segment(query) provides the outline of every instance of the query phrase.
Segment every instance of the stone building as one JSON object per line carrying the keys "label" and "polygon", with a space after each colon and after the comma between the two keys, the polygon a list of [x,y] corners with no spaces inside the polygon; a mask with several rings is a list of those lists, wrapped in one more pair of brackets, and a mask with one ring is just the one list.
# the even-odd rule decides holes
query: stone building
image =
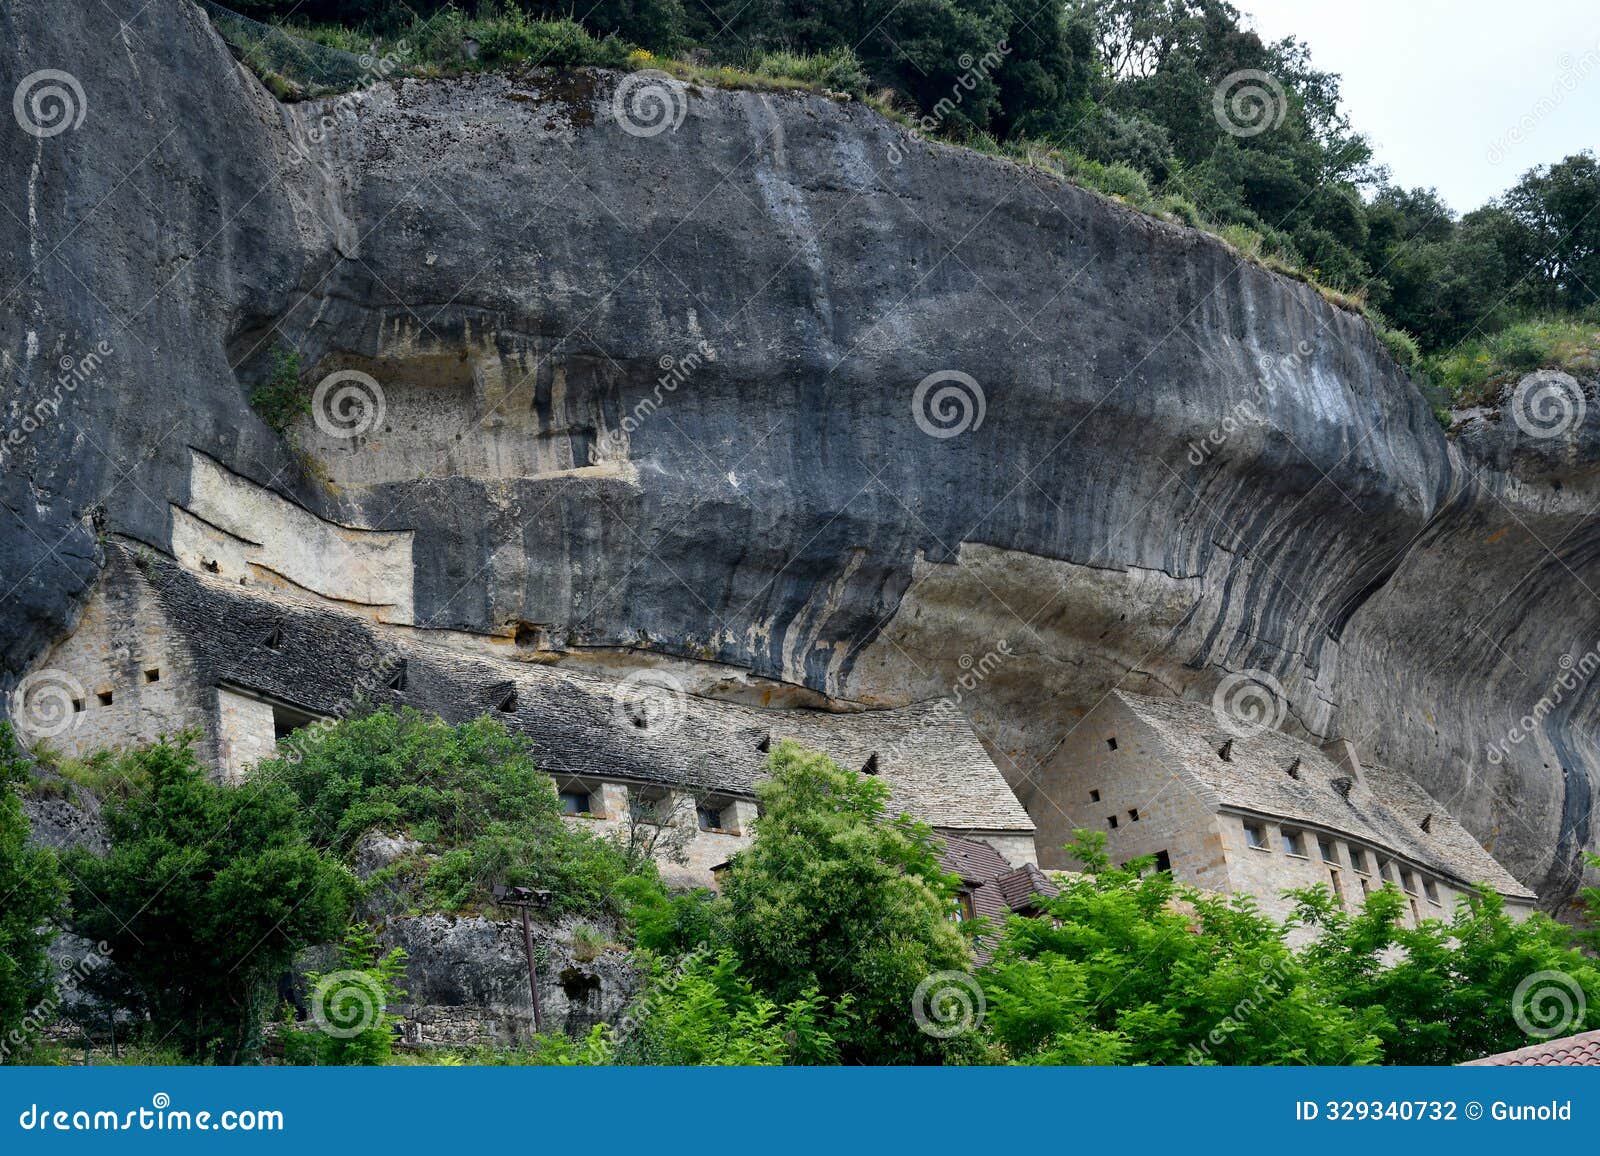
{"label": "stone building", "polygon": [[1178,879],[1210,891],[1255,895],[1264,911],[1281,919],[1291,911],[1283,890],[1323,884],[1352,908],[1386,881],[1403,891],[1410,921],[1449,916],[1456,899],[1474,885],[1486,884],[1504,897],[1512,912],[1530,912],[1536,895],[1516,881],[1445,809],[1408,777],[1388,768],[1362,765],[1351,743],[1341,742],[1319,749],[1274,729],[1242,738],[1224,728],[1208,706],[1115,691],[1088,715],[1062,744],[1048,770],[1020,797],[1038,823],[1039,864],[1047,868],[1074,866],[1062,848],[1078,827],[1103,831],[1114,863],[1149,855]]}
{"label": "stone building", "polygon": [[685,885],[711,882],[710,870],[748,843],[756,811],[755,790],[773,744],[788,738],[829,755],[845,767],[880,776],[890,790],[890,803],[945,835],[986,844],[1008,868],[1035,862],[1034,825],[962,716],[935,703],[849,713],[807,709],[774,709],[695,696],[646,670],[618,680],[560,668],[548,651],[529,651],[506,639],[421,629],[353,611],[323,596],[268,586],[203,564],[193,570],[163,556],[112,543],[105,572],[74,633],[45,656],[38,667],[70,694],[70,715],[47,741],[67,754],[148,741],[189,728],[199,732],[201,755],[226,777],[238,779],[285,743],[313,742],[319,720],[342,718],[361,706],[410,706],[456,723],[488,714],[529,741],[538,765],[552,776],[571,820],[649,840],[661,856],[664,877]]}

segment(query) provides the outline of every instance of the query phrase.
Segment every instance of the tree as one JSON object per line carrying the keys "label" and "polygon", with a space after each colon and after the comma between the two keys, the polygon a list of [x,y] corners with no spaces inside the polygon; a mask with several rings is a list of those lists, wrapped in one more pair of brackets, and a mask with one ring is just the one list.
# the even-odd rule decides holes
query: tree
{"label": "tree", "polygon": [[724,878],[729,944],[755,990],[779,1005],[790,1006],[815,994],[836,1011],[850,997],[849,1021],[833,1031],[843,1062],[886,1063],[938,1062],[972,1057],[979,1045],[972,1034],[941,1039],[920,1031],[912,1007],[920,984],[937,973],[971,971],[970,946],[950,918],[956,880],[939,872],[931,830],[903,816],[890,819],[886,807],[888,789],[880,780],[841,769],[829,759],[784,742],[770,755],[771,778],[758,788],[763,809],[752,845],[734,858]]}
{"label": "tree", "polygon": [[0,722],[0,1063],[16,1062],[39,1028],[31,1013],[50,996],[52,971],[47,949],[65,909],[66,891],[53,851],[28,846],[29,828],[16,788],[26,780],[29,763],[15,739],[10,723]]}
{"label": "tree", "polygon": [[1379,1056],[1375,1014],[1343,1008],[1315,973],[1284,944],[1284,928],[1257,911],[1250,898],[1207,895],[1179,885],[1144,859],[1115,870],[1106,861],[1103,832],[1079,831],[1069,848],[1085,863],[1086,873],[1067,882],[1040,918],[1010,920],[991,968],[982,974],[989,1027],[1012,1061],[1031,1064],[1333,1064],[1374,1062]]}
{"label": "tree", "polygon": [[493,883],[535,887],[552,892],[552,914],[618,910],[617,884],[631,875],[655,880],[655,864],[563,818],[553,780],[536,767],[526,743],[489,716],[454,725],[408,708],[342,720],[296,743],[296,756],[262,761],[256,777],[285,783],[307,812],[313,842],[336,855],[349,858],[361,836],[371,831],[405,832],[424,846],[417,862],[398,864],[395,871],[421,871],[419,899],[449,910],[486,898]]}
{"label": "tree", "polygon": [[350,926],[339,951],[340,969],[331,973],[314,973],[307,977],[311,992],[312,1021],[308,1026],[288,1029],[283,1036],[286,1060],[293,1064],[327,1066],[382,1065],[391,1057],[394,1039],[401,1018],[387,1010],[407,995],[401,985],[407,953],[399,947],[383,954],[375,934],[364,923]]}
{"label": "tree", "polygon": [[277,981],[303,947],[335,939],[346,926],[355,887],[348,872],[308,843],[295,797],[279,783],[257,780],[235,788],[211,782],[193,754],[190,734],[122,755],[123,773],[148,778],[147,790],[109,804],[104,812],[112,850],[102,859],[80,849],[67,856],[73,887],[73,930],[110,945],[115,968],[89,984],[149,1021],[156,1038],[171,1042],[193,1060],[240,1064],[257,1053]]}
{"label": "tree", "polygon": [[1520,1047],[1530,1042],[1529,1027],[1566,1034],[1600,1026],[1600,968],[1571,946],[1571,932],[1538,912],[1519,923],[1506,912],[1502,898],[1486,887],[1461,901],[1449,921],[1429,920],[1409,929],[1401,924],[1404,899],[1391,884],[1372,895],[1359,914],[1349,914],[1321,887],[1297,893],[1301,920],[1321,928],[1321,935],[1302,953],[1305,962],[1323,976],[1336,1000],[1345,1006],[1380,1013],[1379,1033],[1387,1063],[1442,1066]]}

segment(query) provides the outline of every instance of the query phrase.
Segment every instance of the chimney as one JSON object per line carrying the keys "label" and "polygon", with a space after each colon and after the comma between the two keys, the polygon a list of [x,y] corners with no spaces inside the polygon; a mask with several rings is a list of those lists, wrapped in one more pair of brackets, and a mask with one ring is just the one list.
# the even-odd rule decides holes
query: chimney
{"label": "chimney", "polygon": [[1361,764],[1353,744],[1347,739],[1335,739],[1323,744],[1321,750],[1340,770],[1356,784],[1364,784]]}

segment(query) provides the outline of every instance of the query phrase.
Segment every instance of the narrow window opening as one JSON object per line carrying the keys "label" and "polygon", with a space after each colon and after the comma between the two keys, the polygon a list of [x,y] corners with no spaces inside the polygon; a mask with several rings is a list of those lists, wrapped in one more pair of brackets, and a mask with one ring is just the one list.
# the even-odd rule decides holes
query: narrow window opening
{"label": "narrow window opening", "polygon": [[877,775],[879,772],[879,755],[875,752],[871,754],[862,768],[862,773],[868,775]]}
{"label": "narrow window opening", "polygon": [[1091,789],[1089,793],[1091,802],[1098,803],[1101,799],[1101,792],[1097,789]]}
{"label": "narrow window opening", "polygon": [[1106,739],[1107,748],[1111,751],[1116,751],[1118,748],[1118,743],[1115,736],[1111,736]]}
{"label": "narrow window opening", "polygon": [[1292,778],[1299,780],[1301,776],[1301,758],[1295,757],[1286,769],[1286,773]]}
{"label": "narrow window opening", "polygon": [[770,733],[764,733],[756,744],[756,749],[761,752],[766,753],[770,751],[771,741]]}
{"label": "narrow window opening", "polygon": [[1171,873],[1171,861],[1169,852],[1163,849],[1157,852],[1155,856],[1155,865],[1158,872]]}
{"label": "narrow window opening", "polygon": [[1342,904],[1344,900],[1344,895],[1338,870],[1330,870],[1329,875],[1331,887],[1334,897]]}
{"label": "narrow window opening", "polygon": [[516,690],[511,688],[499,701],[496,705],[496,709],[502,713],[515,713],[518,708],[518,699]]}
{"label": "narrow window opening", "polygon": [[399,691],[405,691],[407,687],[407,663],[402,659],[387,682],[388,689]]}
{"label": "narrow window opening", "polygon": [[82,713],[86,708],[86,701],[83,699],[74,699],[72,702],[74,713]]}
{"label": "narrow window opening", "polygon": [[271,629],[264,643],[266,648],[273,651],[277,651],[281,649],[283,641],[281,626],[274,625]]}
{"label": "narrow window opening", "polygon": [[1319,851],[1322,858],[1325,862],[1332,863],[1337,863],[1337,853],[1334,843],[1329,839],[1322,837],[1318,837],[1318,843]]}
{"label": "narrow window opening", "polygon": [[103,691],[97,692],[97,697],[98,701],[101,706],[112,706],[114,696],[112,691]]}
{"label": "narrow window opening", "polygon": [[1107,817],[1107,821],[1110,829],[1117,829],[1119,824],[1118,816],[1112,815]]}
{"label": "narrow window opening", "polygon": [[1264,829],[1259,823],[1245,822],[1243,826],[1246,842],[1249,847],[1257,849],[1269,850]]}
{"label": "narrow window opening", "polygon": [[1140,821],[1140,814],[1138,808],[1130,808],[1128,811],[1128,815],[1131,822],[1136,822]]}
{"label": "narrow window opening", "polygon": [[1233,739],[1229,738],[1218,751],[1219,758],[1224,761],[1231,761],[1234,743]]}
{"label": "narrow window opening", "polygon": [[1304,835],[1298,831],[1285,829],[1281,831],[1283,849],[1286,854],[1304,857],[1305,853]]}
{"label": "narrow window opening", "polygon": [[1367,872],[1367,867],[1365,851],[1361,847],[1351,846],[1349,849],[1349,853],[1351,864],[1354,870],[1363,874]]}
{"label": "narrow window opening", "polygon": [[1426,833],[1431,833],[1432,814],[1428,813],[1422,820],[1420,826],[1422,831]]}
{"label": "narrow window opening", "polygon": [[1436,882],[1431,879],[1424,879],[1423,885],[1426,896],[1430,903],[1437,905],[1441,902],[1438,889]]}
{"label": "narrow window opening", "polygon": [[150,684],[158,682],[160,678],[160,673],[159,668],[152,668],[144,671],[144,679],[145,683]]}

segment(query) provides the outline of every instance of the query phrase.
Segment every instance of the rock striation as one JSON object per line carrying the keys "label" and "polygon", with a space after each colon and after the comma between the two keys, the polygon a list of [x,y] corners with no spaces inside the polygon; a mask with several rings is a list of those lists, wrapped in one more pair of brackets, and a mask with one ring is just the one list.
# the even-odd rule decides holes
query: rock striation
{"label": "rock striation", "polygon": [[[1462,416],[1450,437],[1363,320],[1219,243],[1003,160],[918,141],[866,108],[820,98],[663,85],[681,120],[652,136],[629,131],[612,109],[617,76],[593,71],[383,83],[354,99],[284,107],[270,98],[186,0],[117,0],[71,7],[17,0],[0,13],[0,91],[54,68],[81,84],[82,123],[49,136],[0,131],[4,474],[0,478],[0,658],[9,688],[74,624],[105,560],[99,538],[113,532],[177,556],[197,453],[335,524],[405,543],[409,602],[384,588],[383,605],[417,626],[531,639],[547,661],[620,668],[644,655],[681,661],[709,686],[751,675],[853,707],[956,700],[1014,786],[1045,773],[1064,734],[1113,687],[1206,702],[1229,674],[1254,670],[1282,688],[1282,728],[1319,739],[1346,737],[1419,782],[1555,910],[1573,896],[1594,831],[1596,696],[1584,671],[1600,636],[1594,561],[1598,403],[1547,437],[1502,408]],[[341,371],[377,382],[384,412],[321,408],[281,437],[249,403],[277,342],[299,349],[312,383]]]}

